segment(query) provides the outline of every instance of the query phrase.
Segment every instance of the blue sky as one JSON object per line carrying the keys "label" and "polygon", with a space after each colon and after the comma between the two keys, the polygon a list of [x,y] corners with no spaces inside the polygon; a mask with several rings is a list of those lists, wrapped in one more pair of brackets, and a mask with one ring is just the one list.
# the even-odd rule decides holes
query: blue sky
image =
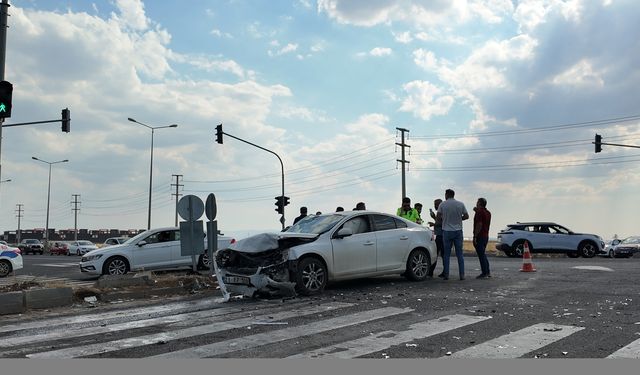
{"label": "blue sky", "polygon": [[0,225],[3,230],[16,230],[15,204],[23,204],[22,228],[45,227],[47,165],[31,160],[32,155],[50,161],[67,159],[71,162],[53,166],[50,228],[73,228],[72,194],[81,194],[80,228],[146,228],[147,217],[150,131],[127,120],[129,116],[152,126],[179,124],[177,128],[155,131],[152,227],[173,225],[172,174],[182,174],[180,194],[217,195],[220,229],[237,237],[258,231],[280,228],[273,200],[280,190],[280,166],[274,156],[227,137],[222,145],[215,143],[215,125],[223,123],[224,131],[276,151],[283,159],[286,171],[287,223],[292,221],[301,205],[323,212],[365,201],[370,209],[394,213],[402,198],[397,127],[409,129],[407,195],[427,206],[451,187],[470,210],[478,197],[485,197],[493,214],[492,237],[509,222],[535,220],[556,221],[578,231],[595,233],[607,238],[637,234],[639,152],[632,148],[605,146],[603,152],[595,155],[591,142],[596,132],[610,142],[637,145],[640,126],[637,91],[640,81],[639,5],[636,1],[484,0],[428,1],[409,0],[171,1],[112,0],[108,1],[13,0],[10,9],[5,76],[14,86],[12,123],[56,118],[65,106],[72,110],[72,132],[60,133],[58,124],[4,128],[2,143],[2,179],[12,178],[0,188]]}

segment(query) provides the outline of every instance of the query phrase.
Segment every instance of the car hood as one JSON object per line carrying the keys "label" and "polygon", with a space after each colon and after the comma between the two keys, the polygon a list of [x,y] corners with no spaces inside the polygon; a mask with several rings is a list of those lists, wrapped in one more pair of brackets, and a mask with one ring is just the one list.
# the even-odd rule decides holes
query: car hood
{"label": "car hood", "polygon": [[256,235],[237,241],[229,246],[228,249],[241,252],[252,253],[257,253],[271,250],[289,248],[301,244],[315,241],[319,235],[317,234],[286,232],[281,232],[277,233],[265,233]]}
{"label": "car hood", "polygon": [[114,245],[106,247],[101,248],[97,248],[86,253],[86,255],[90,255],[103,254],[109,252],[113,250],[117,250],[124,247],[124,245],[120,244],[122,245]]}

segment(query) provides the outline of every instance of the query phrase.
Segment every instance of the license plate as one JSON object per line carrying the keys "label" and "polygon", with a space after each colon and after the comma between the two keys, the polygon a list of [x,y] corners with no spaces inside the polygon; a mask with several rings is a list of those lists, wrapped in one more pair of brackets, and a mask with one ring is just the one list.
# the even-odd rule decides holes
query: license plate
{"label": "license plate", "polygon": [[248,277],[238,276],[225,276],[227,277],[223,277],[223,282],[229,284],[235,284],[250,285],[250,280]]}

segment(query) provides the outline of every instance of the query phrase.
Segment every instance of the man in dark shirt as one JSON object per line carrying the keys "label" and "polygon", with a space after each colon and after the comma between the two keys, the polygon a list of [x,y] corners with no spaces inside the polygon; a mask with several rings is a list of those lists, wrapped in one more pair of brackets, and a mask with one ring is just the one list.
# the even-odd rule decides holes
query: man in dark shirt
{"label": "man in dark shirt", "polygon": [[479,279],[490,278],[491,276],[488,259],[486,253],[486,249],[489,237],[489,230],[491,218],[491,213],[486,208],[487,202],[485,198],[478,198],[476,206],[474,209],[475,213],[474,217],[473,242],[476,252],[478,256],[481,268],[481,274],[475,278]]}
{"label": "man in dark shirt", "polygon": [[296,217],[293,222],[293,224],[295,224],[299,221],[307,216],[307,207],[304,206],[300,208],[300,216]]}

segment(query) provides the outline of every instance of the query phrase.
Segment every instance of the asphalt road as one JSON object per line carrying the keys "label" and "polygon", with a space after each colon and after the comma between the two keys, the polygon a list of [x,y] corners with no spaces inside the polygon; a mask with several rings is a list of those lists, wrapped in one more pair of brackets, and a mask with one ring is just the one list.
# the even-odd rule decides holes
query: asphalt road
{"label": "asphalt road", "polygon": [[424,282],[411,282],[399,277],[370,278],[331,285],[321,296],[284,300],[236,299],[226,303],[210,298],[173,299],[98,306],[90,309],[84,306],[41,313],[34,312],[18,317],[8,317],[0,322],[0,357],[25,358],[114,357],[118,358],[165,357],[281,358],[292,357],[436,358],[441,357],[466,358],[571,358],[640,357],[640,292],[636,285],[640,275],[640,258],[622,259],[594,258],[533,258],[537,272],[520,273],[521,260],[501,257],[490,258],[494,278],[480,281],[473,277],[479,273],[477,258],[465,257],[467,280],[459,281],[454,257],[450,280],[430,279]]}

